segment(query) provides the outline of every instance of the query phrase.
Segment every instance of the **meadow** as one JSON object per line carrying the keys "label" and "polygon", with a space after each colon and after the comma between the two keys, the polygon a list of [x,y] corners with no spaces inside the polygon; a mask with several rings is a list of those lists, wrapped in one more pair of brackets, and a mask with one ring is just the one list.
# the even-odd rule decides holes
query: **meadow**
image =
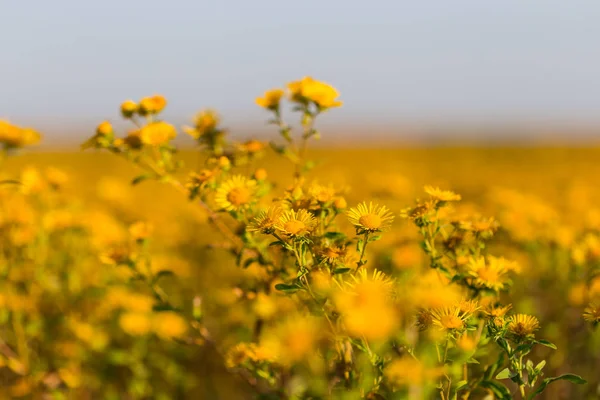
{"label": "meadow", "polygon": [[270,91],[256,102],[272,115],[273,146],[266,140],[229,141],[214,111],[200,112],[192,127],[182,128],[199,147],[176,150],[170,143],[177,131],[159,118],[165,100],[158,96],[122,104],[121,114],[139,126],[124,136],[107,123],[100,124],[96,133],[82,135],[85,151],[17,153],[21,146],[6,141],[0,202],[0,398],[81,399],[173,399],[177,398],[344,399],[593,399],[599,396],[600,336],[595,326],[600,322],[600,189],[597,185],[600,149],[555,147],[314,148],[319,113],[336,111],[338,94],[328,85],[305,78],[287,86],[300,121],[293,132],[278,112],[285,93]]}

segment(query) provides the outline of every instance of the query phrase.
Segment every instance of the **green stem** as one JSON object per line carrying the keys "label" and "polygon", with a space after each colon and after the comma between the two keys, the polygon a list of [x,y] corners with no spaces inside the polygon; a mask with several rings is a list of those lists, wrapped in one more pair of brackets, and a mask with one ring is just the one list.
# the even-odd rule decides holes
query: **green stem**
{"label": "green stem", "polygon": [[363,261],[366,249],[368,243],[369,233],[367,232],[365,232],[363,241],[364,241],[361,252],[359,261],[357,263],[357,271],[361,266],[365,264]]}

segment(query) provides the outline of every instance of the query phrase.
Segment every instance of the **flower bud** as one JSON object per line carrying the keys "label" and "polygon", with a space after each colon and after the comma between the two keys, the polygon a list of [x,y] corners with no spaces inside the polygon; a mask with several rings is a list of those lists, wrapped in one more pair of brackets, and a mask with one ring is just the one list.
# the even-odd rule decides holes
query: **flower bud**
{"label": "flower bud", "polygon": [[344,197],[339,197],[334,200],[334,207],[339,210],[342,210],[347,208],[347,203]]}
{"label": "flower bud", "polygon": [[258,168],[254,173],[254,179],[256,179],[258,181],[262,181],[266,180],[268,175],[266,170],[263,168]]}
{"label": "flower bud", "polygon": [[108,137],[113,134],[113,128],[110,122],[106,121],[105,121],[98,125],[97,129],[97,133],[99,136],[103,136]]}
{"label": "flower bud", "polygon": [[224,170],[228,170],[231,166],[231,162],[228,157],[222,156],[220,158],[219,156],[218,163],[219,167],[223,169]]}
{"label": "flower bud", "polygon": [[124,118],[130,118],[136,113],[138,109],[138,105],[133,101],[131,100],[127,100],[121,104],[121,113]]}

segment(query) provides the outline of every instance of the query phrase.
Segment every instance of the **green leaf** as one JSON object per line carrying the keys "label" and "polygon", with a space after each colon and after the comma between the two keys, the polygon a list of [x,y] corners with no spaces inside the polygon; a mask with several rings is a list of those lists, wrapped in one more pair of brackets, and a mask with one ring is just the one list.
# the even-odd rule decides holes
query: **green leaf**
{"label": "green leaf", "polygon": [[501,371],[495,376],[495,379],[501,380],[504,379],[508,379],[510,378],[512,374],[509,368],[506,368]]}
{"label": "green leaf", "polygon": [[548,385],[556,381],[561,380],[565,380],[575,384],[585,384],[588,382],[580,376],[573,374],[564,374],[557,377],[553,377],[544,379],[541,384],[528,398],[530,400],[532,399],[545,390]]}
{"label": "green leaf", "polygon": [[498,358],[496,362],[488,367],[485,371],[484,374],[484,379],[486,380],[491,380],[495,373],[500,367],[504,362],[504,353],[500,353]]}
{"label": "green leaf", "polygon": [[485,380],[480,383],[480,386],[489,389],[493,392],[497,399],[506,400],[512,400],[512,397],[508,388],[503,384],[498,382]]}
{"label": "green leaf", "polygon": [[382,237],[382,235],[377,235],[375,236],[369,237],[368,242],[374,242],[380,240]]}
{"label": "green leaf", "polygon": [[356,248],[357,252],[361,253],[364,245],[364,240],[362,238],[357,241],[357,246]]}
{"label": "green leaf", "polygon": [[157,282],[160,278],[165,277],[171,276],[175,276],[174,272],[170,270],[160,270],[154,275],[153,280],[155,282]]}
{"label": "green leaf", "polygon": [[115,365],[128,365],[131,360],[131,356],[128,352],[120,350],[113,350],[108,353],[108,357],[107,358],[109,363]]}
{"label": "green leaf", "polygon": [[326,232],[324,235],[325,238],[336,241],[345,239],[347,237],[344,233],[340,232]]}
{"label": "green leaf", "polygon": [[275,285],[275,289],[288,293],[293,293],[299,290],[300,288],[298,285],[294,284],[285,284],[282,283]]}
{"label": "green leaf", "polygon": [[502,348],[509,354],[510,354],[512,350],[511,347],[505,339],[501,338],[500,337],[497,341],[497,342],[500,346]]}
{"label": "green leaf", "polygon": [[468,386],[468,381],[466,380],[461,380],[456,383],[456,387],[455,390],[458,391],[467,386]]}
{"label": "green leaf", "polygon": [[514,354],[521,354],[519,353],[527,354],[530,352],[532,347],[533,347],[534,343],[524,343],[526,344],[521,344],[515,348],[513,355]]}
{"label": "green leaf", "polygon": [[334,276],[336,274],[342,274],[350,271],[352,269],[348,268],[336,268],[333,272]]}
{"label": "green leaf", "polygon": [[251,264],[256,262],[260,260],[259,259],[255,257],[253,257],[244,261],[243,266],[243,268],[248,268]]}
{"label": "green leaf", "polygon": [[164,304],[158,304],[154,305],[152,309],[157,312],[164,311],[171,311],[180,312],[181,310],[169,304],[162,303]]}
{"label": "green leaf", "polygon": [[540,371],[543,369],[546,364],[546,361],[544,360],[543,359],[540,363],[539,362],[535,368],[535,371],[539,372]]}
{"label": "green leaf", "polygon": [[554,344],[546,340],[542,339],[543,340],[537,340],[536,343],[556,350],[557,348],[558,347]]}
{"label": "green leaf", "polygon": [[142,174],[136,177],[131,181],[131,185],[133,186],[137,185],[142,182],[153,177],[153,175],[149,174]]}

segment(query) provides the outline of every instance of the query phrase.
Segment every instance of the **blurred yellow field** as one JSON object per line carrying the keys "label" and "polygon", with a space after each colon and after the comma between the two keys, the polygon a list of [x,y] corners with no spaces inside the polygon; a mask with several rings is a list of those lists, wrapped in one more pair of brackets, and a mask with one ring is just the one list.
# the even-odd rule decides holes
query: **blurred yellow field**
{"label": "blurred yellow field", "polygon": [[83,137],[85,152],[13,154],[37,140],[34,132],[5,123],[0,129],[4,150],[0,204],[0,395],[9,398],[97,399],[249,398],[270,399],[504,399],[519,398],[578,399],[597,398],[600,339],[596,326],[600,320],[600,190],[597,186],[599,148],[313,148],[318,116],[340,106],[335,88],[310,78],[288,84],[289,99],[297,108],[299,123],[293,132],[280,115],[283,90],[268,91],[256,103],[272,114],[273,141],[230,141],[214,111],[199,112],[192,127],[182,128],[199,146],[178,152],[170,143],[179,130],[159,118],[167,101],[159,95],[121,105],[121,114],[134,128],[124,135],[104,121],[95,134]]}

